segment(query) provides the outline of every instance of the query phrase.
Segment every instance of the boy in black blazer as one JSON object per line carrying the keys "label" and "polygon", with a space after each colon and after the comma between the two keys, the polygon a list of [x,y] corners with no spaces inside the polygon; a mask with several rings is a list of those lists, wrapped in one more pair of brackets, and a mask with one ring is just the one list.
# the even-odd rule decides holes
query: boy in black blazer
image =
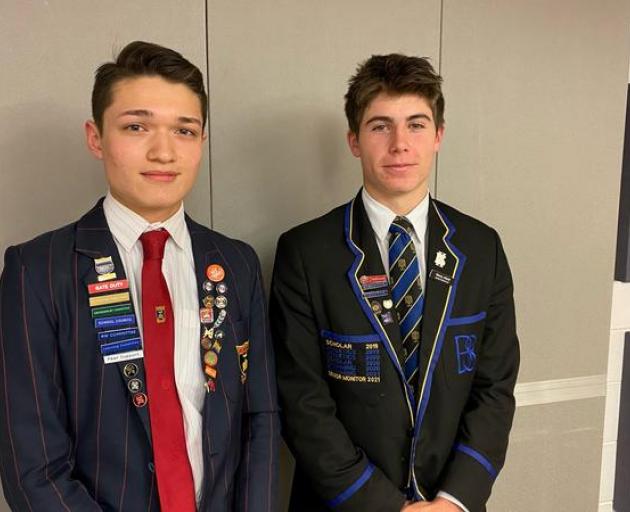
{"label": "boy in black blazer", "polygon": [[504,461],[515,406],[513,392],[519,364],[511,275],[499,237],[492,228],[430,197],[428,189],[430,171],[444,134],[444,103],[440,78],[426,59],[393,54],[371,57],[357,69],[346,95],[349,148],[362,163],[363,187],[351,202],[283,234],[278,243],[271,294],[271,318],[276,350],[279,385],[286,440],[297,461],[290,511],[338,510],[343,512],[482,511]]}

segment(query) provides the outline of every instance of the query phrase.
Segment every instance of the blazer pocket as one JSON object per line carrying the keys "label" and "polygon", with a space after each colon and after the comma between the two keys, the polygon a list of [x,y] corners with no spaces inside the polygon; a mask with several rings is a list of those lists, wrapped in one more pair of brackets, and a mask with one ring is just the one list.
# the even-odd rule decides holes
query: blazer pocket
{"label": "blazer pocket", "polygon": [[443,372],[448,387],[469,387],[477,368],[477,361],[483,340],[486,312],[481,312],[475,315],[450,318],[447,323],[444,345],[441,359]]}
{"label": "blazer pocket", "polygon": [[238,402],[242,400],[243,394],[243,389],[246,382],[249,368],[249,336],[248,323],[242,320],[229,323],[225,330],[225,339],[221,350],[218,369],[219,369],[218,379],[222,381],[224,389],[228,398],[234,402]]}

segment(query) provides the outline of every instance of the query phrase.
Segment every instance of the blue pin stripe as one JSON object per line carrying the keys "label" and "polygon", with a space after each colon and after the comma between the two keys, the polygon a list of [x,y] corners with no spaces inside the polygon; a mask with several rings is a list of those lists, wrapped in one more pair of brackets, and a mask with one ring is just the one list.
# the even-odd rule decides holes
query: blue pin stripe
{"label": "blue pin stripe", "polygon": [[94,324],[97,329],[111,327],[115,327],[127,325],[135,324],[135,314],[130,314],[128,315],[124,315],[99,318],[94,319]]}
{"label": "blue pin stripe", "polygon": [[468,455],[474,459],[480,464],[481,464],[494,480],[498,474],[498,472],[487,458],[479,452],[470,447],[460,443],[455,446],[457,450]]}
{"label": "blue pin stripe", "polygon": [[114,342],[101,345],[100,347],[102,355],[108,355],[131,351],[136,350],[141,348],[141,341],[139,337],[134,339],[126,340],[118,342]]}
{"label": "blue pin stripe", "polygon": [[409,288],[411,284],[419,275],[419,268],[416,255],[407,266],[404,272],[392,290],[392,297],[396,305],[398,303],[404,294]]}
{"label": "blue pin stripe", "polygon": [[328,500],[327,504],[331,509],[336,507],[348,499],[353,495],[364,485],[374,472],[375,467],[372,463],[368,463],[367,467],[365,469],[359,477],[353,484],[334,498],[330,500]]}

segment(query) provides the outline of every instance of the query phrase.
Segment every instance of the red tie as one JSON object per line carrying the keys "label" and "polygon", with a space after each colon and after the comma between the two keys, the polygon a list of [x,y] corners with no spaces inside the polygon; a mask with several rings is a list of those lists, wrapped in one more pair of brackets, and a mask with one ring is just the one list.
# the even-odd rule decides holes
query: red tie
{"label": "red tie", "polygon": [[170,235],[166,230],[145,232],[140,238],[144,253],[144,259],[142,271],[142,310],[144,355],[154,459],[161,510],[163,512],[195,512],[196,505],[192,472],[187,453],[181,405],[177,393],[174,371],[174,323],[173,312],[167,284],[161,270],[165,244]]}

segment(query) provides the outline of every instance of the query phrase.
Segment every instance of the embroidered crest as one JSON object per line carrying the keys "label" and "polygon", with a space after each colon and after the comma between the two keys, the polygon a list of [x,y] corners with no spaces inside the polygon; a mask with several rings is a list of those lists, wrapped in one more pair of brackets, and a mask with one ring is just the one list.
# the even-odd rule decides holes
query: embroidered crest
{"label": "embroidered crest", "polygon": [[247,377],[248,363],[248,359],[249,341],[245,341],[244,343],[235,347],[237,352],[239,367],[241,375],[241,382],[245,383]]}
{"label": "embroidered crest", "polygon": [[475,344],[477,339],[475,335],[460,335],[455,337],[456,352],[458,365],[458,374],[470,373],[474,370],[477,356],[475,350]]}
{"label": "embroidered crest", "polygon": [[435,262],[434,260],[435,265],[439,267],[440,268],[444,268],[446,265],[446,255],[443,251],[439,251],[436,253]]}
{"label": "embroidered crest", "polygon": [[161,306],[155,306],[156,322],[159,323],[165,323],[166,321],[166,310],[165,306],[161,305]]}

